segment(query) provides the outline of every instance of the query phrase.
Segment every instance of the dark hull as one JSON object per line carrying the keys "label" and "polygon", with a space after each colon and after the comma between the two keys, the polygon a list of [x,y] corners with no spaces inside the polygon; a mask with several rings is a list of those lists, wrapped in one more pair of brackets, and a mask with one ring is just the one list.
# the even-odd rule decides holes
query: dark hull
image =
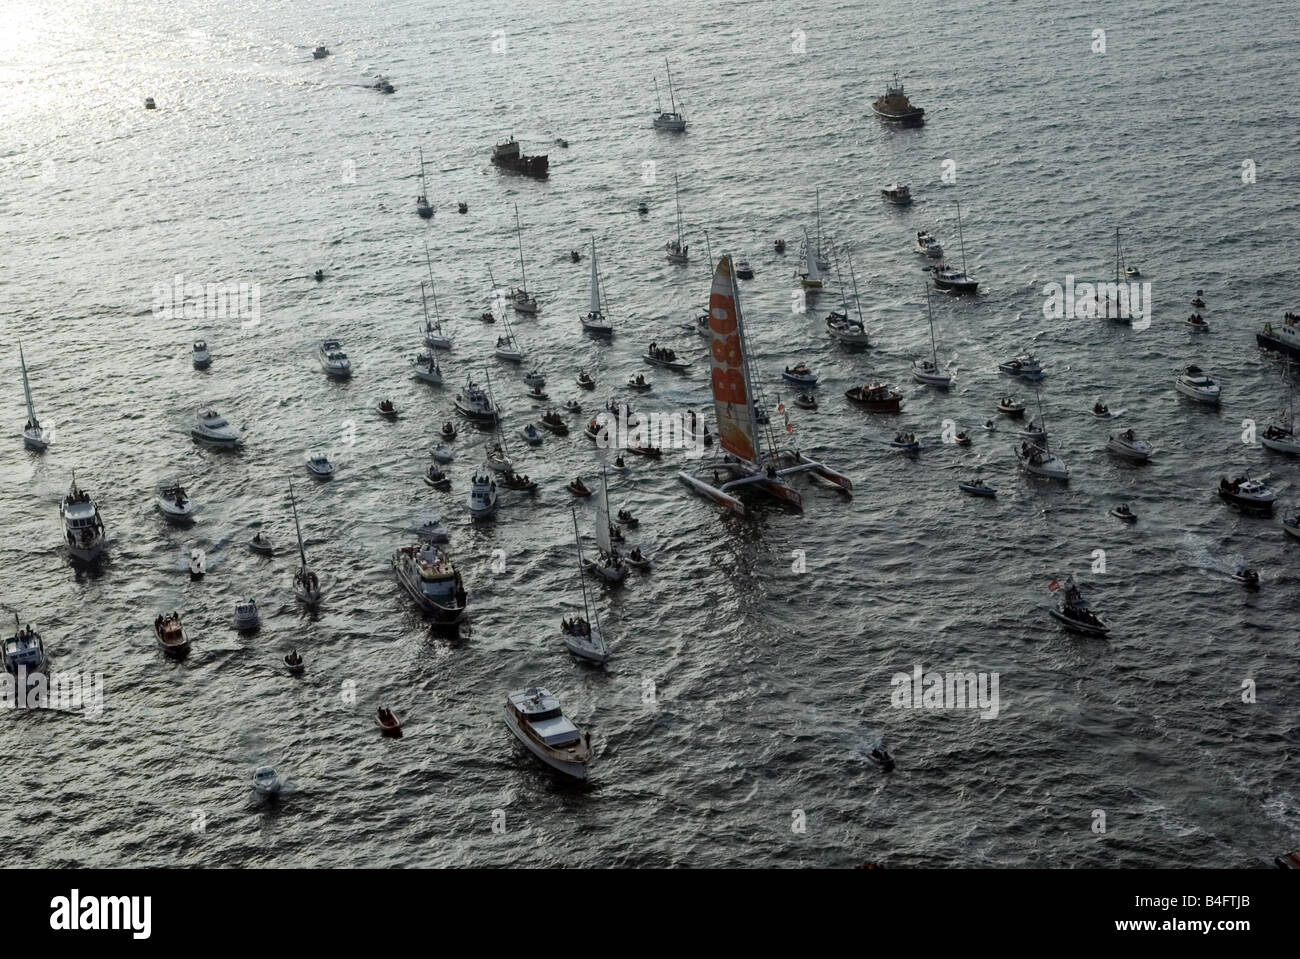
{"label": "dark hull", "polygon": [[883,121],[906,126],[923,126],[925,109],[920,108],[901,114],[894,114],[883,112],[873,105],[873,113]]}
{"label": "dark hull", "polygon": [[978,281],[972,281],[954,282],[943,280],[935,275],[934,282],[936,289],[947,292],[962,294],[973,294],[977,293],[978,287]]}
{"label": "dark hull", "polygon": [[549,161],[547,156],[523,156],[516,158],[492,158],[492,164],[500,169],[539,179],[543,179],[549,177]]}
{"label": "dark hull", "polygon": [[1300,359],[1300,348],[1259,331],[1256,335],[1257,345],[1263,349],[1280,353],[1291,358]]}
{"label": "dark hull", "polygon": [[858,406],[871,412],[897,413],[901,411],[901,396],[891,396],[886,399],[872,399],[864,400],[852,390],[846,392],[846,398]]}

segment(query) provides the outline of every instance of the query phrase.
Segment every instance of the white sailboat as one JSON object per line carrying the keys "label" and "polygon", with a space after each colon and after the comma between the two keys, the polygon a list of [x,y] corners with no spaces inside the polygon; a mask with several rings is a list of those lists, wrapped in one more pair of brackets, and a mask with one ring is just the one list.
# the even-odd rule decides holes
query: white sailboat
{"label": "white sailboat", "polygon": [[575,534],[575,542],[578,558],[578,578],[583,600],[585,616],[581,618],[565,619],[562,624],[562,633],[565,644],[571,653],[579,658],[603,665],[609,659],[609,651],[601,630],[597,614],[593,616],[587,592],[587,584],[583,574],[584,564],[575,510],[571,508]]}
{"label": "white sailboat", "polygon": [[25,357],[20,343],[20,358],[24,391],[28,417],[23,433],[23,440],[26,447],[38,452],[46,450],[52,440],[52,430],[46,430],[40,424],[35,413],[25,362]]}
{"label": "white sailboat", "polygon": [[427,194],[425,184],[425,169],[421,147],[419,151],[419,164],[420,192],[417,198],[417,212],[420,217],[425,218],[431,218],[433,214],[433,210],[427,199]]}
{"label": "white sailboat", "polygon": [[805,229],[804,234],[803,253],[804,257],[804,266],[802,271],[795,274],[800,277],[804,290],[819,290],[824,287],[821,268],[818,261],[819,257]]}
{"label": "white sailboat", "polygon": [[689,248],[684,244],[683,229],[679,195],[678,178],[674,175],[674,185],[677,219],[677,239],[666,242],[665,247],[668,261],[675,264],[684,264],[688,262]]}
{"label": "white sailboat", "polygon": [[628,567],[612,544],[607,483],[602,464],[602,494],[597,504],[595,527],[595,537],[598,549],[598,561],[588,560],[585,564],[585,569],[610,582],[620,582],[627,576]]}
{"label": "white sailboat", "polygon": [[951,375],[940,370],[937,364],[937,351],[934,333],[932,310],[928,285],[926,291],[927,309],[929,317],[930,336],[932,343],[932,355],[930,360],[915,360],[912,365],[912,375],[916,381],[925,385],[931,385],[945,390],[950,387],[953,379]]}
{"label": "white sailboat", "polygon": [[833,311],[827,316],[826,325],[828,334],[835,340],[846,347],[858,349],[867,347],[871,344],[865,328],[851,255],[848,260],[858,315],[858,320],[853,320],[850,316],[841,276],[839,280],[842,297],[842,312]]}
{"label": "white sailboat", "polygon": [[[427,303],[424,305],[425,323],[423,343],[431,349],[445,349],[450,350],[452,346],[452,337],[444,331],[437,302],[431,266],[431,260],[426,241],[425,245],[426,261],[429,274],[429,289],[433,300],[434,310],[434,318],[432,323],[429,318]],[[424,297],[423,284],[422,282],[422,302]]]}
{"label": "white sailboat", "polygon": [[737,494],[744,489],[761,491],[799,509],[803,498],[787,480],[788,475],[809,471],[851,495],[852,484],[849,478],[795,450],[779,449],[769,424],[766,428],[766,445],[759,427],[755,388],[756,379],[751,368],[744,330],[744,321],[731,256],[724,254],[717,263],[710,294],[712,386],[719,447],[728,454],[710,474],[677,473],[679,480],[694,491],[743,516],[746,509]]}
{"label": "white sailboat", "polygon": [[[500,418],[494,420],[493,440],[488,449],[485,464],[494,472],[509,474],[513,472],[513,465],[507,453],[504,434],[501,429]],[[487,392],[490,400],[491,395],[490,376],[486,382]]]}
{"label": "white sailboat", "polygon": [[593,236],[591,243],[590,301],[589,306],[589,312],[581,319],[584,332],[596,336],[608,337],[613,335],[613,328],[604,314],[601,307],[601,293],[597,261],[595,241]]}
{"label": "white sailboat", "polygon": [[496,356],[508,362],[519,364],[523,362],[525,355],[518,344],[507,317],[503,315],[502,320],[505,327],[505,333],[498,336],[494,351]]}
{"label": "white sailboat", "polygon": [[517,235],[520,256],[521,274],[521,286],[511,291],[512,304],[514,309],[518,312],[526,314],[534,314],[538,312],[539,308],[536,296],[530,296],[527,289],[525,264],[522,246],[522,234],[517,204],[515,204]]}
{"label": "white sailboat", "polygon": [[1286,370],[1288,385],[1288,405],[1277,422],[1269,424],[1260,438],[1261,444],[1274,451],[1290,454],[1300,453],[1300,440],[1294,432],[1293,403],[1294,388],[1290,375],[1290,361],[1288,357]]}
{"label": "white sailboat", "polygon": [[289,489],[297,539],[300,555],[300,566],[294,575],[293,586],[295,596],[308,607],[315,607],[320,603],[323,595],[317,574],[309,568],[306,557],[291,481],[289,482]]}
{"label": "white sailboat", "polygon": [[672,85],[670,68],[666,57],[665,61],[670,97],[670,111],[666,112],[662,110],[656,78],[655,83],[657,103],[659,114],[653,122],[653,127],[658,130],[673,132],[684,132],[686,128],[686,122],[683,115],[677,109]]}
{"label": "white sailboat", "polygon": [[1039,420],[1042,425],[1042,447],[1035,442],[1024,441],[1015,451],[1018,462],[1023,470],[1032,475],[1064,482],[1068,482],[1070,474],[1067,464],[1052,452],[1047,437],[1047,429],[1041,403],[1041,394],[1037,400],[1040,408],[1040,416]]}

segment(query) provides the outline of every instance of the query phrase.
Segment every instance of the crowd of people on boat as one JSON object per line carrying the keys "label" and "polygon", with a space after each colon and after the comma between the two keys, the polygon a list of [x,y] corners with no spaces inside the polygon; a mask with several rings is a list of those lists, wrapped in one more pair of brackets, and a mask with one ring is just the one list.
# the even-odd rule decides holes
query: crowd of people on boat
{"label": "crowd of people on boat", "polygon": [[565,634],[585,636],[589,636],[591,632],[590,624],[583,617],[575,617],[562,619],[562,629]]}
{"label": "crowd of people on boat", "polygon": [[660,347],[653,341],[648,348],[648,355],[659,360],[669,362],[677,362],[677,355],[672,349]]}

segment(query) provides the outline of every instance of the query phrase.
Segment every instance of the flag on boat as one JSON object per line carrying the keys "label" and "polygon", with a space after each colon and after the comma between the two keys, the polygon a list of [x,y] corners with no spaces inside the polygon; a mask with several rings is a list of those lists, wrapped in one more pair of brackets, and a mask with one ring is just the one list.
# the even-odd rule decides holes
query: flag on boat
{"label": "flag on boat", "polygon": [[731,257],[724,254],[719,260],[715,271],[709,299],[709,319],[712,385],[719,442],[723,449],[747,463],[756,463],[759,458],[756,443],[757,430],[749,386],[747,382],[743,340],[743,323],[735,293]]}

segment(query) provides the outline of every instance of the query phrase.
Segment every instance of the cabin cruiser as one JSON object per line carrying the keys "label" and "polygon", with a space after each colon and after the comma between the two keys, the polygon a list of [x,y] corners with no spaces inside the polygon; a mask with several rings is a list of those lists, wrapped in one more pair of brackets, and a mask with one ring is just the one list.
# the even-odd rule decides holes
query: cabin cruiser
{"label": "cabin cruiser", "polygon": [[548,409],[539,420],[541,426],[556,435],[561,436],[567,435],[569,431],[567,424],[560,415],[554,409]]}
{"label": "cabin cruiser", "polygon": [[1041,379],[1045,375],[1038,360],[1030,353],[1022,353],[1012,359],[998,364],[998,368],[1002,373],[1012,376],[1032,380]]}
{"label": "cabin cruiser", "polygon": [[1291,358],[1300,359],[1300,314],[1288,312],[1284,316],[1283,324],[1275,329],[1272,323],[1266,323],[1262,331],[1256,334],[1257,345],[1263,349],[1281,353]]}
{"label": "cabin cruiser", "polygon": [[169,655],[178,656],[183,656],[190,651],[190,639],[184,630],[178,613],[174,612],[167,616],[158,616],[155,621],[155,632],[157,644]]}
{"label": "cabin cruiser", "polygon": [[1022,469],[1029,474],[1044,478],[1068,482],[1069,472],[1068,466],[1058,457],[1045,448],[1023,441],[1016,451],[1016,457]]}
{"label": "cabin cruiser", "polygon": [[738,279],[753,279],[754,275],[754,271],[748,260],[738,260],[736,266],[736,275]]}
{"label": "cabin cruiser", "polygon": [[579,780],[586,780],[592,755],[589,735],[581,731],[563,715],[558,699],[544,688],[531,687],[509,694],[504,709],[506,724],[519,741],[535,756],[548,766],[566,775]]}
{"label": "cabin cruiser", "polygon": [[1003,397],[998,404],[998,412],[1014,419],[1022,419],[1025,411],[1025,406],[1019,403],[1012,397]]}
{"label": "cabin cruiser", "polygon": [[440,463],[449,463],[453,461],[455,457],[455,451],[449,446],[444,443],[439,443],[432,449],[431,454],[434,460]]}
{"label": "cabin cruiser", "polygon": [[1105,636],[1109,630],[1109,626],[1091,611],[1072,577],[1068,577],[1065,585],[1063,595],[1059,605],[1050,609],[1050,614],[1063,624],[1066,628],[1084,635]]}
{"label": "cabin cruiser", "polygon": [[16,631],[14,635],[5,639],[3,644],[4,668],[10,673],[16,675],[21,668],[26,676],[47,671],[48,663],[41,636],[30,624],[23,627],[15,614]]}
{"label": "cabin cruiser", "polygon": [[652,341],[643,357],[644,362],[660,366],[676,371],[683,371],[692,365],[691,361],[679,360],[674,350],[664,347],[660,347]]}
{"label": "cabin cruiser", "polygon": [[444,471],[435,463],[429,465],[424,479],[426,484],[436,489],[443,490],[448,490],[450,487],[450,479]]}
{"label": "cabin cruiser", "polygon": [[469,508],[472,518],[477,519],[483,519],[491,516],[496,512],[498,501],[497,485],[490,472],[486,469],[478,469],[474,475],[468,500]]}
{"label": "cabin cruiser", "polygon": [[414,376],[422,381],[441,386],[443,380],[442,372],[434,356],[428,352],[422,352],[410,360]]}
{"label": "cabin cruiser", "polygon": [[1254,512],[1272,512],[1277,494],[1262,481],[1242,475],[1232,480],[1222,477],[1219,488],[1219,494],[1221,499],[1244,510]]}
{"label": "cabin cruiser", "polygon": [[1137,515],[1131,511],[1130,507],[1126,503],[1113,508],[1109,511],[1109,515],[1127,523],[1134,523],[1137,519]]}
{"label": "cabin cruiser", "polygon": [[318,357],[323,371],[328,375],[335,378],[349,378],[352,372],[350,360],[347,355],[342,349],[339,341],[334,339],[328,339],[323,341],[318,350]]}
{"label": "cabin cruiser", "polygon": [[989,498],[995,497],[998,489],[978,479],[972,479],[964,481],[958,483],[959,489],[963,492],[973,496]]}
{"label": "cabin cruiser", "polygon": [[801,362],[792,367],[787,366],[782,373],[783,379],[799,385],[810,386],[815,386],[817,382],[817,377],[807,365]]}
{"label": "cabin cruiser", "polygon": [[329,478],[334,474],[335,468],[326,455],[322,453],[312,453],[306,461],[306,467],[311,473],[319,478]]}
{"label": "cabin cruiser", "polygon": [[885,93],[874,101],[872,109],[875,115],[883,121],[894,122],[907,126],[918,126],[924,123],[924,109],[912,105],[897,74],[895,74],[893,83],[887,85]]}
{"label": "cabin cruiser", "polygon": [[274,796],[279,794],[283,788],[283,784],[274,768],[270,766],[260,766],[253,773],[253,785],[256,792],[264,796]]}
{"label": "cabin cruiser", "polygon": [[609,651],[598,626],[592,626],[587,619],[576,615],[573,619],[566,618],[562,620],[562,635],[566,646],[572,654],[582,659],[602,665],[608,661]]}
{"label": "cabin cruiser", "polygon": [[917,231],[914,247],[916,253],[938,259],[943,257],[943,249],[940,243],[934,235],[925,231]]}
{"label": "cabin cruiser", "polygon": [[194,341],[193,348],[192,359],[193,367],[198,370],[206,369],[211,365],[212,359],[212,355],[207,346],[206,342],[202,340]]}
{"label": "cabin cruiser", "polygon": [[261,616],[256,601],[252,598],[238,602],[235,607],[234,620],[236,629],[240,631],[253,631],[261,628]]}
{"label": "cabin cruiser", "polygon": [[1198,402],[1213,405],[1219,405],[1221,394],[1219,385],[1196,365],[1189,365],[1177,379],[1175,385],[1178,391]]}
{"label": "cabin cruiser", "polygon": [[399,548],[394,551],[391,561],[397,580],[415,601],[422,611],[445,623],[456,623],[464,617],[467,603],[467,594],[460,574],[447,555],[434,544],[426,543]]}
{"label": "cabin cruiser", "polygon": [[75,558],[87,562],[96,559],[104,550],[106,539],[104,525],[96,504],[89,494],[78,487],[74,476],[70,489],[59,507],[64,529],[64,538],[70,553]]}
{"label": "cabin cruiser", "polygon": [[941,263],[931,270],[933,281],[936,289],[959,294],[975,294],[978,289],[978,281],[970,277],[966,273],[947,263]]}
{"label": "cabin cruiser", "polygon": [[1209,326],[1200,313],[1191,313],[1184,322],[1196,332],[1209,332]]}
{"label": "cabin cruiser", "polygon": [[157,505],[168,519],[185,520],[192,518],[194,504],[182,486],[175,484],[171,484],[158,487],[156,498]]}
{"label": "cabin cruiser", "polygon": [[845,396],[852,402],[863,407],[872,412],[900,412],[902,393],[889,388],[889,384],[872,379],[864,385],[854,387],[846,391]]}
{"label": "cabin cruiser", "polygon": [[467,378],[465,385],[457,394],[454,400],[454,405],[463,415],[477,422],[490,423],[495,422],[498,416],[498,410],[487,393],[476,385],[471,378]]}
{"label": "cabin cruiser", "polygon": [[869,337],[861,322],[852,319],[842,313],[836,312],[831,312],[826,319],[826,330],[832,338],[845,345],[860,346],[869,346]]}
{"label": "cabin cruiser", "polygon": [[895,183],[885,188],[881,189],[880,193],[885,200],[895,205],[902,206],[911,205],[913,201],[909,185]]}
{"label": "cabin cruiser", "polygon": [[540,445],[543,441],[543,437],[541,433],[534,424],[529,423],[522,428],[521,432],[522,436],[529,445],[535,446]]}
{"label": "cabin cruiser", "polygon": [[241,439],[239,432],[214,410],[208,409],[196,414],[191,430],[192,436],[196,439],[209,444],[220,446],[235,446],[239,444]]}
{"label": "cabin cruiser", "polygon": [[919,383],[945,389],[950,387],[953,380],[952,376],[938,369],[930,359],[922,359],[913,361],[911,369],[913,378]]}
{"label": "cabin cruiser", "polygon": [[540,389],[545,386],[546,382],[545,376],[539,371],[535,369],[525,375],[524,382],[531,387],[535,389]]}
{"label": "cabin cruiser", "polygon": [[1131,428],[1110,436],[1106,445],[1106,449],[1117,456],[1137,462],[1146,462],[1150,457],[1153,448],[1150,443],[1137,438],[1134,430]]}

